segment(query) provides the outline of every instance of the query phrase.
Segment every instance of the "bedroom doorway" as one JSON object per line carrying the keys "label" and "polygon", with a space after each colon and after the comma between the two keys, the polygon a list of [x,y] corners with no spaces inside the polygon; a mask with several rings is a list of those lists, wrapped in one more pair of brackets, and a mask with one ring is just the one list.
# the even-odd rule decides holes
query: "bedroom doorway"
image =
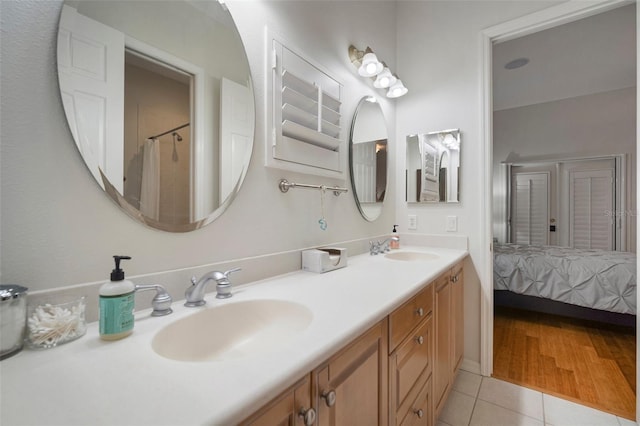
{"label": "bedroom doorway", "polygon": [[[495,200],[486,213],[488,235],[493,235],[494,243],[509,242],[514,231],[509,209],[515,210],[513,199],[507,196],[502,182],[515,183],[503,164],[521,162],[552,162],[564,157],[613,156],[622,152],[628,154],[621,177],[606,171],[574,170],[567,173],[566,197],[552,197],[547,206],[530,201],[529,205],[549,212],[552,202],[566,201],[562,223],[557,212],[547,214],[544,234],[555,232],[556,241],[567,247],[574,246],[626,249],[635,253],[636,241],[635,207],[636,177],[636,104],[635,91],[637,58],[634,44],[633,53],[633,85],[546,100],[487,111],[490,101],[485,103],[485,136],[488,144],[486,159],[492,159],[493,178],[488,174],[488,192],[500,197],[498,209]],[[595,403],[584,402],[579,395],[570,396],[568,391],[555,389],[540,389],[540,382],[529,386],[632,419],[636,419],[636,328],[620,332],[604,325],[585,332],[583,323],[565,322],[564,318],[523,311],[501,312],[494,319],[492,278],[489,273],[482,285],[489,302],[483,305],[483,325],[481,367],[484,374],[502,374],[495,365],[510,360],[522,361],[511,366],[523,376],[529,374],[525,368],[535,359],[541,362],[537,378],[552,378],[551,382],[568,384],[567,388],[582,390],[591,389]],[[634,18],[633,25],[635,42],[635,2],[590,6],[565,5],[487,30],[483,34],[485,38],[485,70],[490,74],[485,79],[485,94],[497,104],[492,88],[490,59],[497,49],[496,42],[507,42],[564,24],[584,19],[596,20],[601,15],[618,12]],[[607,95],[627,97],[627,106],[631,105],[633,123],[627,127],[628,151],[615,149],[613,138],[600,135],[600,145],[567,145],[566,141],[575,141],[574,135],[557,130],[569,123],[570,115],[563,115],[561,110],[574,111],[572,118],[590,116],[587,111],[572,108],[586,105],[591,98],[607,98]],[[589,360],[606,359],[617,366],[619,375],[596,363],[571,369],[567,367],[564,360],[543,354],[536,358],[533,354],[535,348],[556,347],[568,358],[579,358],[579,353],[597,354]],[[506,355],[498,353],[496,342],[523,330],[530,319],[536,331],[524,332],[511,347],[520,351]],[[611,382],[615,376],[621,377],[621,383],[601,390],[576,377],[581,373],[585,377],[605,370],[609,372],[593,382]],[[496,153],[496,140],[506,135],[522,139],[521,144],[510,151]],[[581,350],[572,354],[568,337],[552,337],[552,331],[567,330],[579,336],[577,346]],[[547,129],[535,125],[537,119],[545,118],[556,117]],[[612,180],[617,184],[624,181],[629,185],[618,196]],[[515,125],[528,122],[527,132],[537,136],[529,139],[521,126],[519,134]],[[599,117],[610,117],[607,107],[600,106]],[[595,124],[591,122],[576,131],[586,140],[584,130]],[[626,400],[621,409],[611,407],[611,402]],[[501,129],[494,126],[500,119],[509,124]],[[541,147],[539,152],[528,151],[522,147]],[[486,264],[489,271],[493,271],[491,254]],[[628,204],[620,208],[617,203],[627,197]],[[562,43],[557,37],[550,40],[549,45]],[[530,59],[523,57],[513,57],[526,64]],[[524,120],[518,119],[518,112],[526,111]],[[605,152],[599,149],[607,145],[613,151]],[[591,350],[586,348],[585,342],[592,342]],[[598,345],[597,341],[606,341],[606,346]],[[624,88],[634,94],[630,99]],[[616,393],[626,383],[627,389]],[[605,348],[614,349],[607,355]],[[577,81],[581,77],[571,74]],[[621,224],[627,228],[620,232]],[[546,135],[540,130],[550,130]],[[553,68],[548,62],[544,67]]]}

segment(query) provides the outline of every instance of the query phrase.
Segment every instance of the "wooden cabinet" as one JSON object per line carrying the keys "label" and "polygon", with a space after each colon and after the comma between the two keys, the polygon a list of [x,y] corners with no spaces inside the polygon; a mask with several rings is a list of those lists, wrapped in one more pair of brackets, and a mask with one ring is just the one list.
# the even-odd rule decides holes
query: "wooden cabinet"
{"label": "wooden cabinet", "polygon": [[433,289],[428,284],[423,290],[389,315],[389,349],[391,353],[408,335],[412,330],[432,312],[433,306]]}
{"label": "wooden cabinet", "polygon": [[449,273],[447,272],[436,279],[434,283],[435,287],[435,344],[433,390],[434,397],[434,401],[436,405],[436,419],[445,401],[445,396],[448,392],[451,379],[452,364],[451,347],[451,327],[452,323],[451,308],[451,301],[452,297]]}
{"label": "wooden cabinet", "polygon": [[315,424],[316,416],[316,412],[311,403],[311,384],[310,375],[307,375],[286,391],[282,393],[247,420],[240,424],[244,426],[310,426]]}
{"label": "wooden cabinet", "polygon": [[435,420],[432,413],[433,409],[431,396],[432,392],[432,379],[430,376],[420,390],[417,396],[411,405],[411,406],[404,417],[398,424],[402,426],[430,426],[434,424]]}
{"label": "wooden cabinet", "polygon": [[313,378],[312,397],[317,404],[318,426],[337,425],[354,426],[387,425],[388,417],[387,346],[388,330],[386,318],[314,371]]}
{"label": "wooden cabinet", "polygon": [[278,396],[242,424],[247,425],[309,425],[330,426],[411,425],[432,426],[445,403],[457,371],[463,359],[464,339],[463,282],[463,263],[461,262],[426,285],[413,297],[384,319],[319,366],[293,386]]}
{"label": "wooden cabinet", "polygon": [[463,289],[464,277],[463,263],[461,262],[451,269],[451,301],[453,338],[451,340],[452,347],[451,352],[453,357],[453,361],[452,365],[453,369],[452,375],[458,370],[463,359],[464,351],[464,293]]}
{"label": "wooden cabinet", "polygon": [[431,376],[433,368],[433,308],[434,286],[429,284],[414,297],[390,314],[389,335],[391,353],[389,357],[389,406],[390,424],[427,424],[420,421],[432,418],[432,409],[430,401],[425,402],[425,391],[431,396]]}
{"label": "wooden cabinet", "polygon": [[464,282],[463,263],[459,262],[449,271],[436,279],[435,298],[435,326],[434,393],[434,399],[436,406],[435,413],[437,418],[441,410],[452,385],[463,358],[464,350],[464,309],[463,290]]}

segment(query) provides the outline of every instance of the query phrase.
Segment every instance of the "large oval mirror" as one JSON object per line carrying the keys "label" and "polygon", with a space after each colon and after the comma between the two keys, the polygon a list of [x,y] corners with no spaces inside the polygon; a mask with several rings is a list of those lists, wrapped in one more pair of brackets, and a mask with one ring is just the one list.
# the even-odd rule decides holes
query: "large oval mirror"
{"label": "large oval mirror", "polygon": [[350,142],[350,171],[352,184],[357,205],[363,217],[370,221],[377,219],[381,213],[387,185],[387,151],[388,137],[385,119],[381,108],[375,97],[369,96],[362,98],[356,109],[351,129]]}
{"label": "large oval mirror", "polygon": [[218,217],[233,200],[247,172],[253,146],[255,119],[254,99],[247,56],[232,18],[224,5],[215,0],[205,1],[176,0],[148,1],[66,0],[61,14],[58,37],[58,74],[63,105],[73,137],[84,160],[97,182],[126,212],[151,227],[173,232],[184,232],[202,227]]}

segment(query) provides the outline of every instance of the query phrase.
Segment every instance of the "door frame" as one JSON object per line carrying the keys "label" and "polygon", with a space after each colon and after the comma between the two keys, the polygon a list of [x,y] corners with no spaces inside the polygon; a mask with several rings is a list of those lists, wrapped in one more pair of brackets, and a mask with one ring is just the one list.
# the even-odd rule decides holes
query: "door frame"
{"label": "door frame", "polygon": [[[585,2],[573,0],[482,30],[480,34],[480,55],[481,59],[479,74],[481,81],[481,122],[480,141],[483,148],[483,160],[481,164],[481,173],[483,177],[484,205],[482,209],[482,223],[481,238],[489,247],[480,261],[483,265],[479,269],[481,285],[480,364],[481,375],[491,376],[493,369],[493,250],[492,242],[493,188],[493,110],[492,87],[492,46],[494,42],[506,41],[611,10],[633,2],[626,0],[597,0],[593,2]],[[637,142],[640,137],[640,108],[637,108],[638,119],[637,128]],[[640,8],[637,8],[636,30],[640,21]],[[640,415],[640,406],[637,401],[636,413]],[[636,374],[639,385],[640,374]],[[637,30],[637,36],[640,40],[640,35]],[[636,191],[640,195],[640,187]],[[636,182],[640,181],[636,175]],[[640,343],[638,349],[640,353]]]}

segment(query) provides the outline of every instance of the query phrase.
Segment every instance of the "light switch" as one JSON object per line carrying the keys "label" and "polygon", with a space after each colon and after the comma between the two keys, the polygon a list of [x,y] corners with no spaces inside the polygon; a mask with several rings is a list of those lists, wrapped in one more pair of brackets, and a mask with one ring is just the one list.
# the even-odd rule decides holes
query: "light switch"
{"label": "light switch", "polygon": [[457,230],[457,216],[447,216],[446,221],[446,231],[449,232],[456,232]]}
{"label": "light switch", "polygon": [[414,214],[410,214],[409,217],[409,224],[407,225],[407,229],[415,231],[417,228],[418,230],[418,216],[417,216]]}
{"label": "light switch", "polygon": [[408,229],[411,230],[417,230],[417,216],[415,215],[408,215]]}

